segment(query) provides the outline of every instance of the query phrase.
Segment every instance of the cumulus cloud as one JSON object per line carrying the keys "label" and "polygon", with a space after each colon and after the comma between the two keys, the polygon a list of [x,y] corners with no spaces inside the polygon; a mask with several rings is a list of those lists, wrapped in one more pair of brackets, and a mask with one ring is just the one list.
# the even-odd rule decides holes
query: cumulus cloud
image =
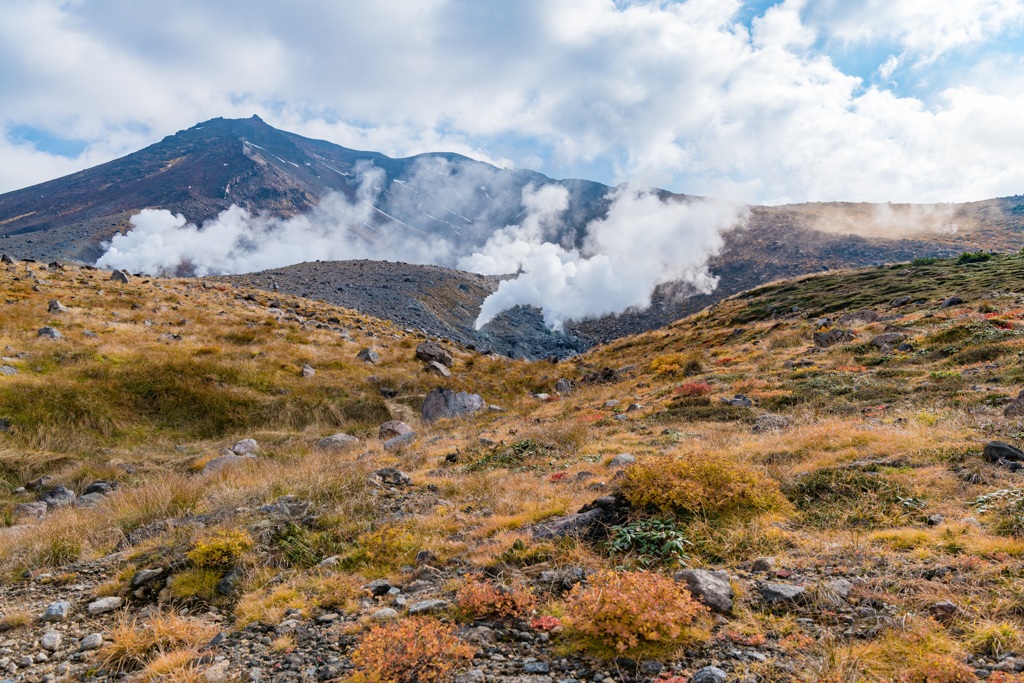
{"label": "cumulus cloud", "polygon": [[[817,200],[942,202],[978,199],[1020,193],[1024,178],[1019,150],[1006,141],[1024,139],[1024,96],[1013,79],[1024,14],[1023,0],[873,0],[856,4],[837,0],[785,0],[765,8],[735,0],[638,1],[586,0],[529,0],[485,5],[467,0],[384,0],[374,3],[311,2],[289,5],[261,0],[130,4],[108,0],[85,3],[7,2],[0,34],[1,128],[32,124],[56,136],[83,140],[89,149],[70,164],[78,167],[124,153],[209,117],[259,115],[273,125],[394,156],[446,149],[565,177],[661,186],[674,191],[769,203]],[[44,152],[22,157],[21,171],[0,172],[0,190],[43,180],[57,168]]]}

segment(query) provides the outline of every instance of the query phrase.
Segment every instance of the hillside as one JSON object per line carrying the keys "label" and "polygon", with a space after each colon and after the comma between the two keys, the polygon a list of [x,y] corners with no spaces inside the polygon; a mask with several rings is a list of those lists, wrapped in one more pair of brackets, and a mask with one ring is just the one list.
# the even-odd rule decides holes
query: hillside
{"label": "hillside", "polygon": [[[483,356],[458,346],[420,351],[452,374],[415,357],[423,337],[366,315],[285,294],[184,279],[111,280],[109,272],[20,262],[0,270],[0,405],[3,527],[0,531],[0,663],[14,680],[177,680],[272,680],[647,681],[722,681],[1016,681],[1024,668],[1021,571],[1024,548],[1021,402],[1024,306],[1024,255],[981,255],[817,275],[773,284],[729,298],[668,328],[623,338],[560,364]],[[482,409],[458,419],[422,419],[443,402]],[[433,392],[440,387],[481,395],[482,402]]]}

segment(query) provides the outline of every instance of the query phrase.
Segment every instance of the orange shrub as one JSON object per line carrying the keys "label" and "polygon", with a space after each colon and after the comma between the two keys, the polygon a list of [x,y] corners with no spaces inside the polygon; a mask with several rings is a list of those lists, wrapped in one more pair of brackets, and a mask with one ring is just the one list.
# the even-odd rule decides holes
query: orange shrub
{"label": "orange shrub", "polygon": [[350,654],[350,660],[358,671],[351,680],[356,683],[435,683],[447,679],[450,673],[463,661],[473,658],[474,649],[457,638],[452,627],[432,618],[413,618],[373,627],[360,640],[358,645]]}
{"label": "orange shrub", "polygon": [[609,648],[619,653],[648,649],[653,645],[677,645],[686,639],[687,628],[704,620],[708,614],[707,608],[694,600],[687,589],[672,579],[656,573],[648,571],[616,573],[609,570],[591,576],[586,587],[580,584],[573,588],[566,602],[566,616],[570,632],[581,637],[596,649]]}
{"label": "orange shrub", "polygon": [[526,588],[520,585],[506,586],[482,579],[478,576],[471,576],[468,581],[458,593],[455,599],[456,608],[460,616],[468,620],[479,618],[509,619],[523,616],[532,610],[536,602],[533,594]]}
{"label": "orange shrub", "polygon": [[713,388],[708,382],[701,381],[699,382],[687,382],[680,385],[674,390],[674,394],[687,397],[694,396],[702,396],[712,392]]}
{"label": "orange shrub", "polygon": [[[896,680],[900,683],[975,683],[978,679],[972,669],[963,663],[952,657],[943,655],[937,655],[901,674]],[[988,680],[997,681],[994,676]]]}

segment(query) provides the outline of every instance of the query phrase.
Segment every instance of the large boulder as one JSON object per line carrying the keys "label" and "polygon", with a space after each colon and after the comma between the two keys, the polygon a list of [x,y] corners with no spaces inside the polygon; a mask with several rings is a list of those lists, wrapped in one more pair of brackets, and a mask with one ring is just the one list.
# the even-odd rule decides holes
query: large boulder
{"label": "large boulder", "polygon": [[444,418],[454,418],[473,414],[486,409],[486,405],[481,396],[477,394],[471,394],[464,392],[455,392],[449,389],[437,388],[428,393],[422,406],[421,417],[426,422],[431,422]]}
{"label": "large boulder", "polygon": [[323,450],[342,450],[358,443],[359,438],[343,433],[337,433],[319,440],[316,447]]}
{"label": "large boulder", "polygon": [[448,368],[453,367],[454,361],[452,354],[438,344],[432,341],[426,341],[417,346],[416,351],[416,358],[427,363],[436,362]]}
{"label": "large boulder", "polygon": [[1009,444],[998,441],[991,441],[984,448],[983,455],[987,461],[996,463],[1002,460],[1013,462],[1024,462],[1024,452],[1017,448]]}
{"label": "large boulder", "polygon": [[822,348],[826,348],[842,342],[851,341],[854,337],[851,331],[835,328],[829,331],[814,333],[813,338],[815,346]]}
{"label": "large boulder", "polygon": [[728,575],[724,570],[713,571],[697,569],[686,569],[675,574],[674,579],[679,582],[685,582],[691,594],[697,599],[715,611],[723,614],[727,614],[732,611],[734,594]]}
{"label": "large boulder", "polygon": [[37,497],[37,501],[44,503],[49,507],[58,507],[73,504],[77,495],[71,490],[62,486],[56,486],[50,490],[43,492]]}

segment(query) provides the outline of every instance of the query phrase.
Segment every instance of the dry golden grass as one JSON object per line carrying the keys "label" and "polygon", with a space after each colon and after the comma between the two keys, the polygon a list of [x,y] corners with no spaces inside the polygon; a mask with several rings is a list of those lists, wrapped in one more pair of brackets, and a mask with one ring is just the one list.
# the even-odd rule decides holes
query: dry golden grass
{"label": "dry golden grass", "polygon": [[192,656],[217,633],[216,626],[198,619],[182,617],[172,612],[163,611],[142,620],[125,616],[110,630],[109,641],[98,652],[98,658],[104,668],[114,671],[133,671],[155,663],[161,670],[172,670],[186,667]]}

